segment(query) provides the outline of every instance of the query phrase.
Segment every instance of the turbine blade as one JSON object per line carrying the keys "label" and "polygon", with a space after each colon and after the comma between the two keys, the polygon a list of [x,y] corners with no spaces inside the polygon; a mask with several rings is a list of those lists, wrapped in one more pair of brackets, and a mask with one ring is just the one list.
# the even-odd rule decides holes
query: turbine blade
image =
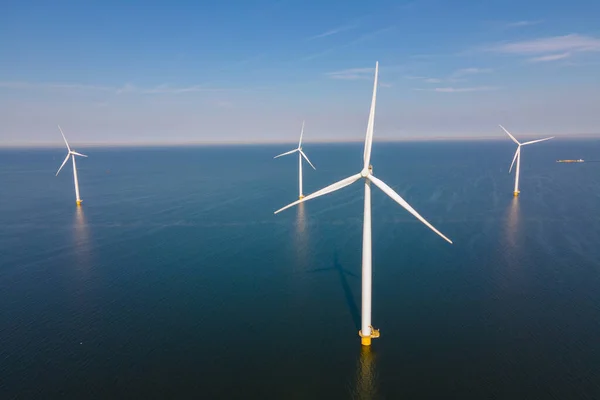
{"label": "turbine blade", "polygon": [[305,159],[311,166],[315,171],[316,169],[302,150],[298,150]]}
{"label": "turbine blade", "polygon": [[302,144],[303,133],[304,129],[305,122],[304,120],[302,124],[301,135],[300,137],[298,149],[300,149]]}
{"label": "turbine blade", "polygon": [[372,99],[371,107],[369,117],[365,142],[363,160],[364,158],[364,169],[369,168],[371,152],[373,136],[375,111],[376,103],[377,86],[378,78],[378,62],[376,62],[374,83]]}
{"label": "turbine blade", "polygon": [[55,176],[57,176],[58,175],[60,171],[64,166],[67,162],[69,158],[71,155],[71,153],[68,153],[66,157],[60,167]]}
{"label": "turbine blade", "polygon": [[347,186],[355,182],[361,178],[361,174],[360,173],[339,181],[324,188],[307,196],[288,205],[274,212],[276,214],[286,209],[298,204],[315,198],[335,191]]}
{"label": "turbine blade", "polygon": [[552,139],[555,137],[549,137],[547,138],[542,139],[526,142],[521,145],[526,145],[540,142]]}
{"label": "turbine blade", "polygon": [[298,149],[294,149],[294,150],[289,151],[276,156],[273,158],[278,158],[282,156],[291,154],[296,152],[297,150],[298,152]]}
{"label": "turbine blade", "polygon": [[520,147],[519,145],[516,151],[512,162],[509,170],[509,174],[511,173],[513,165],[514,165],[515,161],[516,160],[518,155],[520,151]]}
{"label": "turbine blade", "polygon": [[512,135],[501,125],[499,125],[508,135],[516,144],[520,145],[520,144],[513,135]]}
{"label": "turbine blade", "polygon": [[71,151],[71,154],[77,155],[78,156],[87,157],[89,156],[73,151]]}
{"label": "turbine blade", "polygon": [[452,241],[440,232],[428,222],[415,210],[400,196],[391,188],[386,184],[382,181],[370,174],[367,178],[383,191],[385,193],[408,211],[428,227],[440,236],[447,241],[452,244]]}
{"label": "turbine blade", "polygon": [[66,145],[69,151],[71,151],[70,147],[62,130],[60,126],[58,124],[58,127],[60,131]]}

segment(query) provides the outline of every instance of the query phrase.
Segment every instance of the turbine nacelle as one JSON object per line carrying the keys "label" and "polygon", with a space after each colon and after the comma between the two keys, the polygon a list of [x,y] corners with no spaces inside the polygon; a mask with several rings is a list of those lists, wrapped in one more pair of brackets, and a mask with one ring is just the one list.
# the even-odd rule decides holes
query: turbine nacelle
{"label": "turbine nacelle", "polygon": [[499,125],[500,128],[505,131],[510,138],[514,142],[518,145],[517,149],[513,158],[513,160],[509,169],[509,173],[511,173],[513,167],[515,162],[520,155],[521,147],[527,145],[540,142],[549,140],[554,138],[555,137],[550,137],[521,143],[506,129],[501,125]]}
{"label": "turbine nacelle", "polygon": [[[378,76],[378,63],[376,63],[372,101],[369,115],[363,155],[364,167],[359,173],[339,181],[324,188],[286,206],[276,211],[275,214],[298,204],[329,193],[333,192],[350,185],[362,178],[366,179],[374,184],[391,198],[403,207],[419,220],[449,243],[453,242],[445,236],[428,222],[410,206],[407,202],[385,183],[371,174],[373,170],[370,161],[374,128],[374,122]],[[288,154],[296,151],[295,149]]]}
{"label": "turbine nacelle", "polygon": [[76,156],[87,157],[89,156],[74,151],[71,149],[61,128],[58,126],[65,143],[68,150],[68,154],[67,155],[56,174],[56,176],[57,176],[71,156]]}

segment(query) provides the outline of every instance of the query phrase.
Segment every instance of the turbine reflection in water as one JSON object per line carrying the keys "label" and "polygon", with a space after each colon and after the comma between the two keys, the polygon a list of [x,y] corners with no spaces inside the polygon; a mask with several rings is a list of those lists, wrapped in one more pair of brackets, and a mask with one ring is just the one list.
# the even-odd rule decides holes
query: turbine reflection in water
{"label": "turbine reflection in water", "polygon": [[510,246],[512,251],[514,251],[518,248],[517,242],[517,238],[519,231],[519,201],[518,197],[513,197],[510,206],[509,204],[508,215],[506,221],[506,238],[507,242]]}
{"label": "turbine reflection in water", "polygon": [[300,203],[297,210],[297,214],[295,230],[295,238],[294,242],[296,250],[296,261],[295,266],[298,272],[302,271],[306,271],[308,259],[308,236],[306,219],[305,214],[304,204]]}
{"label": "turbine reflection in water", "polygon": [[309,234],[306,221],[304,204],[300,204],[297,210],[296,224],[295,225],[293,242],[295,250],[295,258],[292,265],[293,270],[291,275],[292,284],[295,288],[294,291],[296,300],[302,305],[310,295],[310,290],[309,279],[306,275],[310,267],[309,246]]}
{"label": "turbine reflection in water", "polygon": [[501,248],[502,257],[506,260],[505,265],[500,272],[500,276],[496,279],[499,285],[503,286],[503,290],[508,290],[508,288],[514,288],[519,286],[519,282],[521,282],[524,265],[528,263],[527,254],[524,254],[522,247],[522,232],[520,220],[520,207],[519,203],[520,199],[517,197],[513,197],[507,209],[505,220],[504,235]]}
{"label": "turbine reflection in water", "polygon": [[376,399],[377,397],[378,386],[375,355],[370,346],[361,346],[361,350],[357,366],[356,384],[352,398],[355,399]]}
{"label": "turbine reflection in water", "polygon": [[90,242],[89,227],[85,218],[83,207],[76,207],[74,230],[73,231],[73,245],[76,265],[75,269],[80,272],[86,273],[90,271],[91,267],[91,249]]}

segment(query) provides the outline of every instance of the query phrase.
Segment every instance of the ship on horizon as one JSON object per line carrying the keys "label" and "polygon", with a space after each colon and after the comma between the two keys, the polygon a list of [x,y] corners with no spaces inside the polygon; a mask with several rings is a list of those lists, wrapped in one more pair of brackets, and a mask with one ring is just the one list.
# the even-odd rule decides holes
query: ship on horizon
{"label": "ship on horizon", "polygon": [[555,162],[560,163],[581,163],[585,161],[583,159],[579,159],[577,160],[558,160]]}

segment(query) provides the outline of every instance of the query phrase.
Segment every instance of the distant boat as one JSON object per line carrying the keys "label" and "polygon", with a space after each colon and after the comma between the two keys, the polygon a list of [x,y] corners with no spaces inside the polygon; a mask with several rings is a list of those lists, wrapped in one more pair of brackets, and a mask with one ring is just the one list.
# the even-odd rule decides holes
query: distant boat
{"label": "distant boat", "polygon": [[577,160],[558,160],[555,162],[562,163],[581,163],[585,161],[583,159],[579,159]]}

